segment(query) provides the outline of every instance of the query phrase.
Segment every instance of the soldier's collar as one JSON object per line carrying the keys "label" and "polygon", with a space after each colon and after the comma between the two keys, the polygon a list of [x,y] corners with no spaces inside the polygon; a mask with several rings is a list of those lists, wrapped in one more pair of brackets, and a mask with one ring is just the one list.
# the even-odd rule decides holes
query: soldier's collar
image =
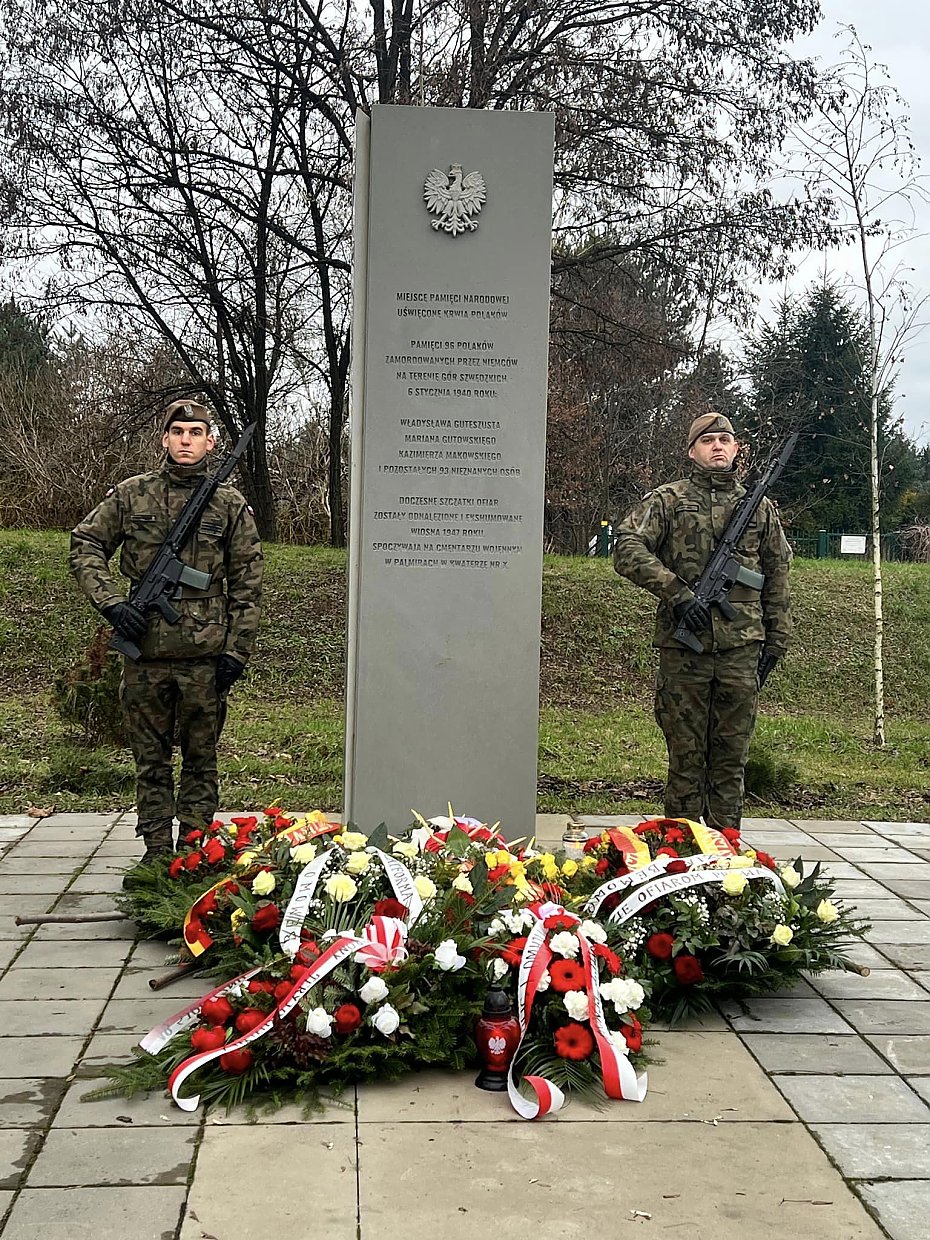
{"label": "soldier's collar", "polygon": [[706,470],[694,463],[690,473],[690,480],[701,488],[723,490],[732,489],[739,485],[739,479],[734,469],[724,471],[718,470]]}
{"label": "soldier's collar", "polygon": [[206,471],[207,457],[193,465],[184,465],[173,460],[167,453],[160,471],[165,474],[174,482],[183,483],[198,480]]}

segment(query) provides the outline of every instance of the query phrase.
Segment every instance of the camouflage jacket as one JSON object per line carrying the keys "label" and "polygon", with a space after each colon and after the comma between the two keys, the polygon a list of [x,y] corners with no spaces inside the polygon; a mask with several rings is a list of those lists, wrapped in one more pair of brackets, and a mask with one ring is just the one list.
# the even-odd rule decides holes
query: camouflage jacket
{"label": "camouflage jacket", "polygon": [[[654,640],[655,646],[678,646],[673,637],[676,624],[671,610],[676,603],[687,600],[728,522],[737,501],[746,491],[732,472],[705,471],[695,466],[688,478],[661,486],[644,496],[617,528],[614,552],[615,571],[659,598]],[[737,615],[729,621],[712,607],[712,629],[700,635],[706,651],[729,649],[761,640],[771,653],[782,656],[788,648],[791,626],[788,578],[791,552],[772,502],[766,497],[758,508],[737,549],[737,558],[747,567],[765,576],[762,593],[736,584],[728,593]]]}
{"label": "camouflage jacket", "polygon": [[[206,592],[183,586],[175,605],[182,615],[177,625],[170,625],[156,612],[149,613],[149,627],[141,645],[143,659],[211,657],[225,652],[246,663],[252,651],[259,621],[263,560],[262,548],[252,514],[240,492],[224,482],[215,492],[194,535],[180,555],[184,562],[211,575],[212,583]],[[120,571],[134,583],[144,573],[205,469],[205,464],[186,468],[167,461],[160,469],[127,479],[110,490],[100,504],[72,531],[69,565],[76,582],[98,610],[123,600],[124,595],[110,569],[109,560],[120,547]]]}

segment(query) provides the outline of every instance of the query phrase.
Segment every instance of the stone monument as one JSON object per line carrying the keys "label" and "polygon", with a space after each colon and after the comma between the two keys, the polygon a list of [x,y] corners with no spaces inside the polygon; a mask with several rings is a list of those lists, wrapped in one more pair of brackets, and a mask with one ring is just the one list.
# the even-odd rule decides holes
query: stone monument
{"label": "stone monument", "polygon": [[363,830],[406,827],[415,808],[427,816],[454,811],[503,824],[511,838],[534,830],[551,232],[553,119],[549,114],[380,106],[358,118],[356,159],[345,816]]}

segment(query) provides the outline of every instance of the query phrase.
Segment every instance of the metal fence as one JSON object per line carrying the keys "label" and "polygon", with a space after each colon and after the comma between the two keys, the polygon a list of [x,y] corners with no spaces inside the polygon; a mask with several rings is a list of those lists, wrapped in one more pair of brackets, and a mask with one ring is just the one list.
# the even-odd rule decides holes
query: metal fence
{"label": "metal fence", "polygon": [[[842,533],[821,530],[810,534],[788,533],[789,541],[796,556],[821,559],[871,559],[871,537],[863,535],[865,550],[859,554],[841,550]],[[902,561],[916,558],[914,553],[900,533],[893,532],[881,535],[881,558],[885,561]],[[613,531],[611,524],[604,521],[590,539],[588,552],[590,556],[608,557],[612,553]]]}

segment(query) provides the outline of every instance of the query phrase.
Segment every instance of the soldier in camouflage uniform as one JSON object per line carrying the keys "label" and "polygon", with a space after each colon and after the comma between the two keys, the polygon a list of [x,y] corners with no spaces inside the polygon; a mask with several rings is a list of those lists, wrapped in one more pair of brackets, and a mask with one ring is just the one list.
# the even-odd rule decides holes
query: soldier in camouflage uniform
{"label": "soldier in camouflage uniform", "polygon": [[[137,663],[125,657],[120,691],[125,723],[137,770],[137,833],[146,842],[144,861],[172,849],[172,820],[177,815],[182,831],[211,822],[218,807],[217,742],[225,720],[227,692],[244,671],[258,630],[263,561],[262,548],[251,512],[240,492],[226,482],[216,490],[193,537],[181,553],[184,562],[212,577],[207,591],[182,586],[176,606],[182,619],[171,626],[155,611],[142,616],[126,603],[108,565],[120,547],[120,571],[134,584],[144,573],[206,469],[208,455],[215,446],[210,413],[203,405],[179,400],[166,408],[162,443],[167,455],[161,468],[120,482],[71,533],[70,569],[80,587],[116,631],[139,646],[143,656]],[[176,736],[179,742],[182,762],[176,798],[171,757]]]}
{"label": "soldier in camouflage uniform", "polygon": [[[788,578],[791,553],[775,509],[767,497],[759,506],[736,552],[741,564],[765,577],[762,593],[736,584],[728,594],[737,615],[730,621],[695,598],[692,589],[728,523],[737,500],[745,493],[732,467],[739,447],[728,418],[711,412],[694,420],[687,436],[692,467],[689,477],[660,487],[644,496],[618,527],[614,553],[615,571],[659,598],[654,641],[660,652],[655,701],[655,716],[665,736],[669,758],[665,816],[703,819],[714,827],[740,827],[745,767],[761,684],[787,649],[791,629]],[[699,637],[705,650],[699,655],[675,641],[672,633],[682,623]]]}

